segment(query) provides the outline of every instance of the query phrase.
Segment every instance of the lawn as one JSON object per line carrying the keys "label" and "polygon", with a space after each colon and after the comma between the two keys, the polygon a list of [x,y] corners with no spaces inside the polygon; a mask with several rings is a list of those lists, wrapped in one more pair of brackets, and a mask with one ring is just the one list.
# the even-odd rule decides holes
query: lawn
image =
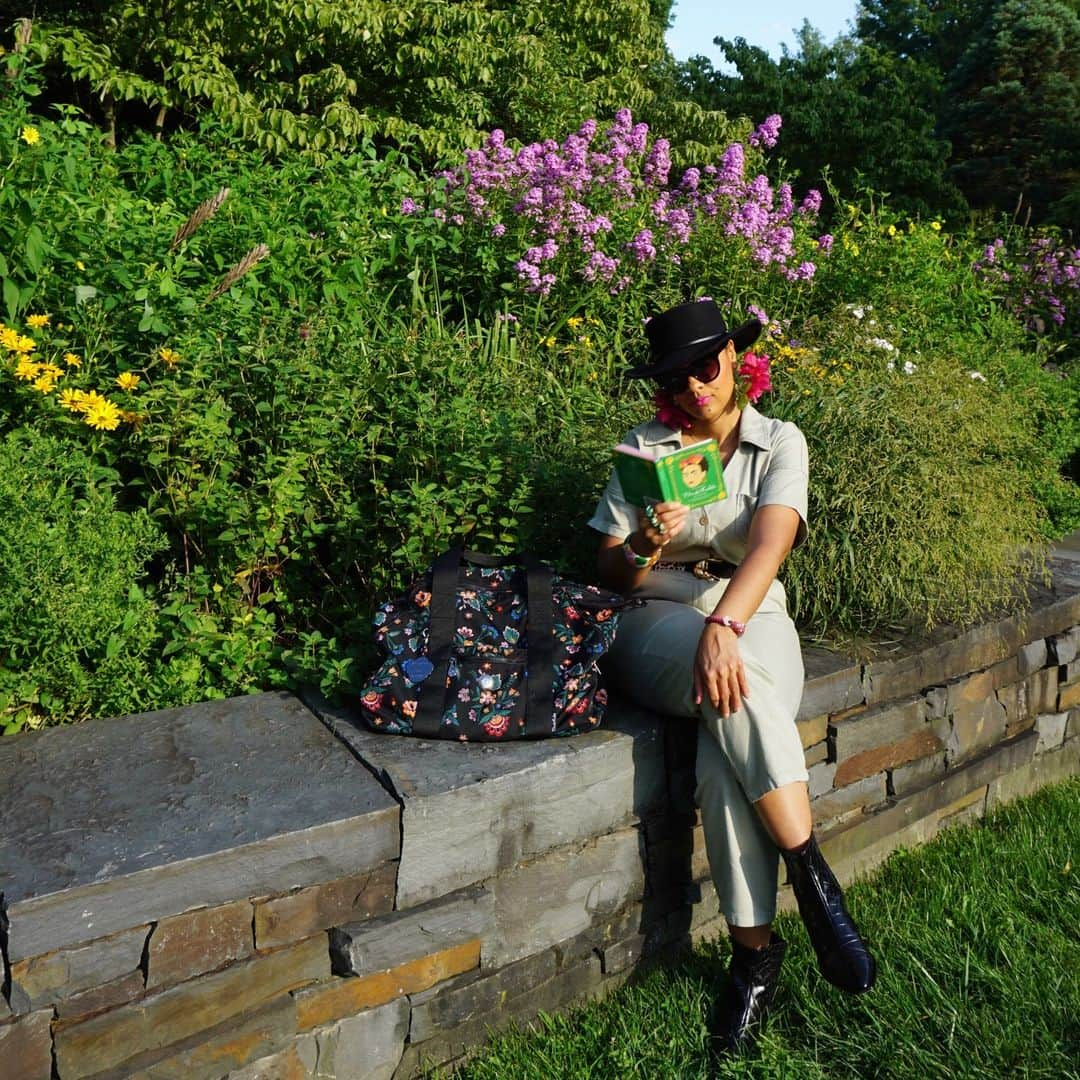
{"label": "lawn", "polygon": [[913,1078],[1080,1077],[1080,779],[1072,779],[998,810],[974,825],[951,829],[920,849],[898,851],[870,877],[848,890],[849,903],[880,963],[875,990],[861,998],[847,997],[819,978],[803,927],[795,916],[781,916],[779,931],[791,943],[769,1027],[752,1056],[735,1062],[710,1064],[705,1027],[706,1010],[727,962],[727,940],[703,944],[676,966],[655,967],[607,998],[560,1016],[541,1017],[538,1032],[506,1034],[452,1076],[457,1080],[592,1080],[629,1077]]}

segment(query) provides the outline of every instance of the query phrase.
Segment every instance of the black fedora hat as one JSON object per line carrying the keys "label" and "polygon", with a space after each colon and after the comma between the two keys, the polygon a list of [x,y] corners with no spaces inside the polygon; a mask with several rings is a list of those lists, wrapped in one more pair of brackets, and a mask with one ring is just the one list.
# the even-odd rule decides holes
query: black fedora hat
{"label": "black fedora hat", "polygon": [[626,378],[654,378],[677,370],[724,346],[728,340],[734,341],[737,352],[746,349],[756,340],[763,326],[755,317],[732,331],[727,328],[720,311],[713,300],[700,300],[679,305],[652,317],[646,325],[646,332],[650,346],[649,363],[636,366],[626,373]]}

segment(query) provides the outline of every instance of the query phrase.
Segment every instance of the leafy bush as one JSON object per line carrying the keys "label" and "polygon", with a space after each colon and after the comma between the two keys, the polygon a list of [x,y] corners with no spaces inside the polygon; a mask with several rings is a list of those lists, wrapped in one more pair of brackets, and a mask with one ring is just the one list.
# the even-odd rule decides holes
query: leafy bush
{"label": "leafy bush", "polygon": [[165,539],[144,510],[118,510],[113,477],[71,443],[23,428],[0,438],[0,610],[0,725],[5,733],[51,721],[121,713],[154,706],[159,700],[150,679],[156,645],[156,607],[146,591],[147,565],[165,547]]}
{"label": "leafy bush", "polygon": [[677,124],[686,141],[712,145],[721,115],[675,99],[672,65],[663,41],[667,13],[648,0],[629,0],[604,8],[585,0],[540,0],[527,4],[487,0],[448,4],[443,0],[353,0],[349,3],[273,0],[260,5],[257,18],[247,6],[194,0],[164,12],[155,3],[111,0],[89,6],[41,0],[29,48],[36,49],[97,106],[113,143],[120,117],[160,130],[210,113],[234,127],[246,143],[279,154],[299,149],[322,157],[372,139],[441,156],[474,139],[478,129],[500,124],[519,136],[533,139],[624,103]]}
{"label": "leafy bush", "polygon": [[[101,535],[146,536],[125,564],[125,588],[111,588],[105,639],[62,661],[76,674],[42,678],[67,653],[33,652],[26,628],[4,670],[9,716],[62,718],[312,683],[331,693],[360,686],[367,671],[370,611],[451,542],[502,553],[529,546],[579,578],[592,576],[596,543],[586,526],[618,436],[651,413],[647,387],[623,384],[619,375],[642,348],[641,318],[649,308],[708,292],[737,320],[752,311],[767,319],[776,393],[761,408],[800,423],[813,448],[811,542],[786,568],[796,615],[814,636],[870,632],[901,622],[976,618],[1011,590],[1019,548],[1080,515],[1080,497],[1057,471],[1076,445],[1076,383],[1053,372],[988,284],[971,273],[972,241],[860,204],[820,238],[812,209],[762,172],[761,146],[738,144],[715,168],[661,181],[662,142],[622,115],[584,151],[592,175],[576,202],[610,221],[608,255],[623,264],[613,280],[586,281],[567,164],[579,148],[572,136],[537,152],[490,142],[482,154],[504,170],[476,205],[480,152],[428,183],[397,153],[332,156],[322,165],[288,155],[270,167],[217,128],[163,142],[139,138],[110,153],[78,116],[34,117],[21,77],[0,85],[0,157],[9,164],[0,191],[0,244],[5,326],[0,327],[0,433],[49,446],[50,468],[92,469],[93,483],[57,483],[81,507],[95,493],[116,493]],[[559,246],[549,296],[517,265],[548,240]],[[566,213],[523,214],[514,208],[534,186],[548,208],[562,198]],[[16,563],[37,535],[7,514]],[[98,676],[111,637],[120,633],[115,685]],[[531,155],[538,170],[522,193],[508,174]],[[129,608],[139,642],[126,645],[123,614]],[[776,135],[772,119],[753,138],[763,144]],[[405,199],[423,200],[423,212],[402,212]],[[87,542],[78,532],[64,542],[80,553]],[[42,642],[63,638],[54,622]],[[626,180],[633,199],[612,194]]]}

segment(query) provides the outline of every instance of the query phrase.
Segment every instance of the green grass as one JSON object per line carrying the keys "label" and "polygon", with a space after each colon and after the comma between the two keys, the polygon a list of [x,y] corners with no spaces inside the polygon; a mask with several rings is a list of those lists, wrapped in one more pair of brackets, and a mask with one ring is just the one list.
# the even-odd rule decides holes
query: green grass
{"label": "green grass", "polygon": [[879,870],[847,891],[850,905],[880,962],[876,989],[862,998],[847,997],[819,978],[803,928],[796,918],[783,916],[778,929],[791,943],[768,1029],[750,1058],[716,1067],[710,1064],[704,1022],[707,1008],[727,961],[727,942],[705,944],[677,966],[656,968],[607,998],[562,1016],[542,1017],[540,1032],[506,1034],[453,1075],[458,1080],[737,1077],[802,1078],[950,1078],[1047,1077],[1056,1080],[1080,1077],[1080,779],[1073,779],[1003,808],[973,826],[951,829],[921,849],[896,852]]}

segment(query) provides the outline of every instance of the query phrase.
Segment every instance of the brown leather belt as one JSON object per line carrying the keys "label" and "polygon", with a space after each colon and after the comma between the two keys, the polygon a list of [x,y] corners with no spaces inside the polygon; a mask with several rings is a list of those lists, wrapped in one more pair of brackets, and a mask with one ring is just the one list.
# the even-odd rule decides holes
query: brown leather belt
{"label": "brown leather belt", "polygon": [[654,569],[678,570],[689,573],[702,580],[718,580],[730,578],[737,568],[736,564],[727,561],[714,559],[705,559],[694,562],[669,562],[661,561],[654,564]]}

